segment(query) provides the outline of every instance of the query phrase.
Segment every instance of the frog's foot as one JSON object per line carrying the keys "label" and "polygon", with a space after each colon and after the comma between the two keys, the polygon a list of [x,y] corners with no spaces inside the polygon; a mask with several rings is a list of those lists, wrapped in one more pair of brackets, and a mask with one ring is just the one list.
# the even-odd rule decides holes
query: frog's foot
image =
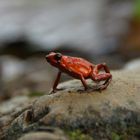
{"label": "frog's foot", "polygon": [[84,89],[77,89],[77,92],[82,93],[86,92],[85,91]]}
{"label": "frog's foot", "polygon": [[112,79],[113,78],[111,78],[107,79],[102,85],[96,85],[96,90],[101,92],[103,90],[107,88]]}
{"label": "frog's foot", "polygon": [[57,93],[55,92],[60,91],[64,89],[62,88],[55,88],[57,89],[53,89],[49,92],[49,96],[51,94]]}

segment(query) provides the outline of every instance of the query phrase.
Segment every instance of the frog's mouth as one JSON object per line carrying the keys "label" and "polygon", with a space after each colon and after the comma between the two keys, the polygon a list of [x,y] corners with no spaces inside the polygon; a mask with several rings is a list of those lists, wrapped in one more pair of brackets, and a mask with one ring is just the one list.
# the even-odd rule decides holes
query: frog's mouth
{"label": "frog's mouth", "polygon": [[45,57],[48,63],[49,62],[50,62],[49,56],[47,54]]}

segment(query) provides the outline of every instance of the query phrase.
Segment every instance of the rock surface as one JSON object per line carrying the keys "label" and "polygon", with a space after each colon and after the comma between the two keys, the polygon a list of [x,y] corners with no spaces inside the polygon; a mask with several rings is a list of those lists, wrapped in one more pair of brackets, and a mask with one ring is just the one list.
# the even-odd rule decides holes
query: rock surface
{"label": "rock surface", "polygon": [[[116,132],[124,136],[124,134],[129,134],[128,139],[134,138],[137,140],[140,133],[140,84],[139,86],[140,80],[140,72],[120,71],[115,71],[117,72],[112,72],[113,76],[113,80],[112,81],[107,89],[101,92],[97,91],[92,91],[91,87],[89,91],[83,91],[83,87],[80,81],[74,80],[63,83],[58,86],[64,89],[56,93],[51,95],[45,95],[37,99],[32,105],[32,106],[27,109],[18,116],[12,122],[8,127],[4,134],[4,138],[9,139],[15,139],[21,137],[25,133],[32,131],[37,131],[40,126],[43,125],[48,126],[59,127],[63,129],[71,129],[69,130],[81,129],[85,131],[91,132],[91,135],[96,139],[110,138],[111,140],[112,133]],[[89,87],[93,86],[93,81],[88,80]]]}
{"label": "rock surface", "polygon": [[27,106],[31,103],[31,99],[29,97],[25,96],[18,96],[16,97],[15,97],[11,99],[0,104],[0,115],[3,114],[1,115],[9,114],[16,111],[16,112],[21,110],[22,108]]}
{"label": "rock surface", "polygon": [[125,64],[124,69],[125,70],[138,71],[140,71],[140,58],[132,60]]}
{"label": "rock surface", "polygon": [[[48,125],[52,125],[52,120],[54,125],[70,125],[72,124],[72,127],[77,127],[82,124],[78,124],[77,119],[81,120],[85,120],[85,118],[90,118],[86,121],[95,119],[96,121],[102,118],[103,119],[108,119],[110,120],[107,121],[112,121],[109,119],[116,112],[117,114],[117,109],[123,110],[127,111],[127,110],[131,111],[136,112],[140,111],[140,93],[139,95],[140,89],[140,85],[139,87],[140,79],[140,75],[135,75],[135,73],[123,72],[117,72],[113,73],[113,80],[107,90],[101,92],[95,91],[93,92],[89,91],[89,93],[82,91],[80,95],[79,90],[83,89],[82,85],[81,84],[78,80],[69,81],[60,85],[60,87],[64,88],[64,90],[53,95],[47,95],[42,97],[36,101],[33,105],[33,109],[34,119],[36,120],[40,114],[45,111],[44,116],[42,114],[42,117],[38,119],[44,123]],[[89,85],[92,86],[92,82],[89,81]],[[75,124],[74,126],[73,124],[74,122]],[[88,125],[87,123],[86,126]]]}
{"label": "rock surface", "polygon": [[1,138],[5,130],[11,123],[14,119],[27,109],[28,109],[31,103],[31,101],[32,103],[34,99],[35,100],[34,98],[30,98],[26,96],[16,96],[18,97],[14,97],[4,102],[0,103],[0,138]]}
{"label": "rock surface", "polygon": [[26,134],[18,140],[68,140],[68,138],[64,135],[63,131],[59,130],[61,129],[58,129],[54,128],[56,129],[50,128],[46,128],[42,130],[44,130],[49,131],[47,132],[43,131],[45,132],[31,132],[27,134]]}

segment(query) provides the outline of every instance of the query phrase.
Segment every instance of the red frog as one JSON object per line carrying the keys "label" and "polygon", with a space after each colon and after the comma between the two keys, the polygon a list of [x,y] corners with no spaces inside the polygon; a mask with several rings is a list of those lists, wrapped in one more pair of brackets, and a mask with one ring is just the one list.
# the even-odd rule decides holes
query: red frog
{"label": "red frog", "polygon": [[[76,57],[66,56],[59,53],[52,52],[47,55],[46,56],[46,60],[53,66],[59,69],[59,71],[56,79],[53,86],[53,90],[52,93],[56,91],[57,90],[57,86],[59,82],[61,75],[62,72],[66,73],[71,76],[77,79],[81,80],[82,83],[86,91],[88,89],[86,81],[86,79],[90,79],[89,78],[96,82],[105,81],[103,84],[96,87],[96,90],[101,90],[99,91],[106,89],[110,82],[112,78],[112,76],[109,69],[105,63],[95,65],[82,58]],[[106,73],[99,73],[99,69],[100,70],[103,68],[105,72]]]}

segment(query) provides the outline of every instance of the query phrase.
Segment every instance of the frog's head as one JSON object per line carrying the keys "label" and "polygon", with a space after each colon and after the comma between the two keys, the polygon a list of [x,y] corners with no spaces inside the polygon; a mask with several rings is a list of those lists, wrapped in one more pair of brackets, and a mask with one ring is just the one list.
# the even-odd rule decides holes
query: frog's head
{"label": "frog's head", "polygon": [[62,54],[60,53],[50,52],[47,56],[46,54],[46,58],[47,62],[56,67],[58,66],[62,57]]}

